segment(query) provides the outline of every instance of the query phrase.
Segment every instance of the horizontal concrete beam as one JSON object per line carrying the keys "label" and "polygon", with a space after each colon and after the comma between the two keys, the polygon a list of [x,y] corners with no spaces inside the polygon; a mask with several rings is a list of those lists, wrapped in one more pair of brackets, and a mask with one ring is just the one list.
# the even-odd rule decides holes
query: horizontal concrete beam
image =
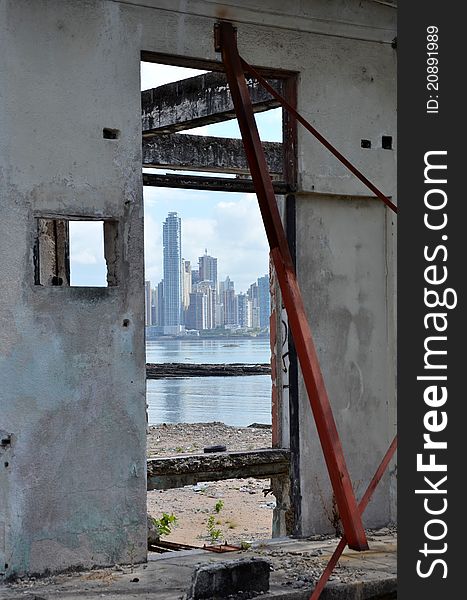
{"label": "horizontal concrete beam", "polygon": [[[244,193],[255,193],[255,189],[252,180],[247,178],[215,177],[211,177],[192,175],[166,174],[143,173],[143,185],[145,186],[199,190]],[[284,195],[294,191],[291,186],[281,181],[273,181],[274,192],[278,195]]]}
{"label": "horizontal concrete beam", "polygon": [[[226,79],[223,73],[209,72],[198,76],[166,84],[152,89],[146,90],[141,93],[142,103],[142,121],[143,137],[157,133],[172,133],[235,118],[235,111]],[[259,112],[278,107],[279,103],[251,76],[247,80],[254,111]],[[281,94],[283,84],[278,80],[267,80]]]}
{"label": "horizontal concrete beam", "polygon": [[[164,167],[169,169],[221,173],[248,174],[249,170],[242,140],[238,139],[178,134],[166,134],[143,139],[143,167]],[[263,146],[270,173],[278,176],[283,170],[283,157],[282,144],[275,142],[263,142]]]}
{"label": "horizontal concrete beam", "polygon": [[288,475],[290,466],[290,451],[283,449],[263,449],[247,452],[229,452],[210,454],[197,454],[175,457],[152,458],[147,460],[147,490],[177,488],[203,481],[213,481],[237,478],[265,478]]}

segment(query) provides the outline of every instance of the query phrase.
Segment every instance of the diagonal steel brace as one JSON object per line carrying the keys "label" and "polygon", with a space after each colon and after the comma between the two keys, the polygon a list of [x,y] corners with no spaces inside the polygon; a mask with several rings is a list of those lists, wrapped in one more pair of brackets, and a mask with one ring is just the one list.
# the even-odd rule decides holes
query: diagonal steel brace
{"label": "diagonal steel brace", "polygon": [[[383,458],[359,504],[359,513],[363,514],[377,486],[389,464],[397,448],[397,435],[393,440],[389,448]],[[318,600],[331,574],[337,563],[347,544],[346,534],[344,534],[330,559],[317,584],[309,600]]]}
{"label": "diagonal steel brace", "polygon": [[352,173],[388,207],[397,214],[397,206],[380,190],[354,165],[343,155],[314,127],[288,102],[260,75],[256,69],[247,63],[244,59],[240,58],[244,71],[255,77],[259,82],[287,111],[291,115],[299,122],[323,145]]}
{"label": "diagonal steel brace", "polygon": [[336,425],[327,393],[297,280],[287,240],[280,217],[272,184],[257,128],[241,61],[237,47],[234,28],[231,23],[221,22],[218,26],[217,34],[230,90],[265,228],[270,247],[271,255],[281,290],[284,305],[287,312],[290,326],[315,422],[348,545],[354,550],[367,550],[368,544],[349,475]]}

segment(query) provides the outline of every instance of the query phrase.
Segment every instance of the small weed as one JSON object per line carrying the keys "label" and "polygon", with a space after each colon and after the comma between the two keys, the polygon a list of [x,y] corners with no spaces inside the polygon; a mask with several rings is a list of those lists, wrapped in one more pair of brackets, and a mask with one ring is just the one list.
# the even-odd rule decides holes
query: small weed
{"label": "small weed", "polygon": [[172,532],[172,527],[176,525],[178,518],[172,513],[169,515],[168,513],[163,513],[162,517],[159,519],[152,518],[153,522],[160,536],[164,535],[168,535]]}
{"label": "small weed", "polygon": [[216,503],[214,507],[215,512],[219,514],[223,507],[224,507],[224,503],[223,500],[219,499]]}
{"label": "small weed", "polygon": [[218,542],[221,536],[221,530],[216,528],[215,525],[215,517],[211,514],[207,522],[207,527],[208,535],[212,544],[213,543]]}
{"label": "small weed", "polygon": [[176,447],[176,449],[175,449],[177,453],[182,453],[184,452],[184,448],[182,447]]}
{"label": "small weed", "polygon": [[241,541],[240,544],[241,549],[244,550],[249,550],[247,549],[251,548],[251,542],[245,541]]}

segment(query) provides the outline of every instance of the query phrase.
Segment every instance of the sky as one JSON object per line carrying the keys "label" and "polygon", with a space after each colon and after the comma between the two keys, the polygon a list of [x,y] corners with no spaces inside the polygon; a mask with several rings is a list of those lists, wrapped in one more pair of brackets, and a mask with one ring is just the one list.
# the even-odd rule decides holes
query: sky
{"label": "sky", "polygon": [[[223,280],[228,274],[234,282],[237,293],[248,289],[249,285],[268,272],[268,246],[255,195],[162,188],[144,187],[145,250],[145,277],[154,288],[163,277],[162,260],[162,225],[169,212],[176,211],[182,220],[182,257],[191,261],[192,268],[197,268],[198,258],[207,250],[210,255],[218,258],[218,279]],[[70,245],[71,285],[105,286],[106,267],[103,255],[103,228],[101,222],[70,222]],[[141,90],[148,89],[170,82],[198,75],[204,71],[148,63],[141,63]],[[266,141],[282,141],[280,108],[255,115],[261,138]],[[241,138],[236,120],[197,128],[186,132],[194,134]],[[174,172],[163,169],[156,172]]]}

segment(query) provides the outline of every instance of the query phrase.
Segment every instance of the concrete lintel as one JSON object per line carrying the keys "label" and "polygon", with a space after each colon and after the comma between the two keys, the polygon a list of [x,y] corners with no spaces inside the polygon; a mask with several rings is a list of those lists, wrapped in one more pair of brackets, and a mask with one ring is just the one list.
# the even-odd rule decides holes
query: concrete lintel
{"label": "concrete lintel", "polygon": [[[224,73],[209,72],[201,75],[170,83],[151,89],[142,92],[142,122],[143,136],[152,135],[156,133],[173,133],[235,118],[235,113],[229,89]],[[247,82],[254,111],[259,112],[278,107],[279,103],[252,77],[248,77]],[[280,93],[282,85],[279,80],[269,80],[270,84]]]}
{"label": "concrete lintel", "polygon": [[174,457],[152,458],[147,461],[147,490],[176,488],[194,484],[201,481],[213,481],[237,478],[269,478],[273,476],[285,476],[289,473],[290,455],[289,450],[281,449],[263,449],[245,452],[232,452],[208,454],[197,454]]}
{"label": "concrete lintel", "polygon": [[[211,191],[217,191],[243,193],[255,193],[255,189],[252,180],[248,178],[206,177],[207,176],[186,175],[159,173],[161,174],[147,173],[143,173],[143,186],[161,187]],[[293,191],[291,187],[286,183],[282,181],[273,181],[273,186],[274,190],[277,195],[284,195]]]}
{"label": "concrete lintel", "polygon": [[[143,138],[143,167],[164,167],[169,169],[221,173],[249,174],[248,164],[241,139],[190,135],[164,134],[148,138]],[[262,142],[270,172],[274,175],[282,174],[283,169],[283,152],[281,143],[273,142]]]}

